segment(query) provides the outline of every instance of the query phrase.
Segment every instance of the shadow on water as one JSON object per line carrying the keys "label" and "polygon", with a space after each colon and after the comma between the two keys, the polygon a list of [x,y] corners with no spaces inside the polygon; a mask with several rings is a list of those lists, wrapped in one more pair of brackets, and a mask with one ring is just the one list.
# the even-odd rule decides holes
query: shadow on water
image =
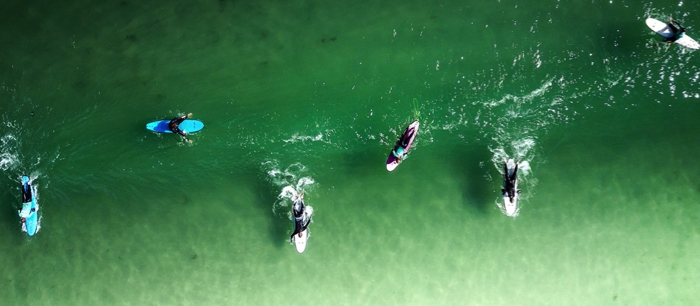
{"label": "shadow on water", "polygon": [[386,163],[385,162],[389,152],[392,151],[390,147],[385,148],[387,155],[380,153],[383,149],[367,146],[361,146],[354,149],[345,151],[342,164],[345,175],[356,176],[362,178],[370,173],[374,173],[377,171],[381,171],[385,172]]}
{"label": "shadow on water", "polygon": [[[20,202],[20,198],[9,192],[5,192],[2,196],[2,203],[6,203],[4,211],[0,216],[0,232],[4,238],[3,241],[9,245],[18,245],[26,235],[26,233],[22,232],[17,213],[18,206],[14,202]],[[21,191],[17,190],[18,194]],[[7,241],[11,239],[14,241]],[[16,190],[12,189],[10,190],[14,191]]]}
{"label": "shadow on water", "polygon": [[453,160],[451,169],[458,172],[454,177],[461,177],[463,181],[462,192],[462,197],[465,201],[466,205],[474,208],[481,213],[486,213],[492,208],[493,200],[497,195],[499,183],[486,178],[493,177],[497,182],[500,177],[493,168],[491,164],[491,153],[486,146],[476,145],[467,147],[457,148],[452,155]]}
{"label": "shadow on water", "polygon": [[270,222],[269,229],[269,236],[270,240],[276,247],[281,249],[286,246],[283,242],[285,241],[285,237],[290,233],[291,221],[287,220],[286,216],[281,213],[276,213],[273,211],[273,207],[278,199],[278,196],[281,190],[267,179],[265,173],[260,169],[254,169],[250,168],[245,170],[245,176],[248,177],[255,178],[253,187],[255,192],[255,196],[256,206],[260,208]]}

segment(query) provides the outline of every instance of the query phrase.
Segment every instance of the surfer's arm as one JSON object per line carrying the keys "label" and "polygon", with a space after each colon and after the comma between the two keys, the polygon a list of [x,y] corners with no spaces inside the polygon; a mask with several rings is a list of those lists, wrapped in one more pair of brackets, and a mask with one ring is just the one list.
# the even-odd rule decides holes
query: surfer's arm
{"label": "surfer's arm", "polygon": [[296,226],[295,229],[291,235],[290,236],[290,242],[294,242],[293,241],[294,236],[302,232],[303,230],[304,229],[297,231],[297,230]]}
{"label": "surfer's arm", "polygon": [[311,220],[311,218],[309,218],[306,223],[302,226],[302,228],[300,232],[302,232],[307,229],[310,224]]}
{"label": "surfer's arm", "polygon": [[185,142],[191,143],[191,140],[186,137],[186,132],[182,131],[181,130],[181,134],[180,134],[182,138]]}

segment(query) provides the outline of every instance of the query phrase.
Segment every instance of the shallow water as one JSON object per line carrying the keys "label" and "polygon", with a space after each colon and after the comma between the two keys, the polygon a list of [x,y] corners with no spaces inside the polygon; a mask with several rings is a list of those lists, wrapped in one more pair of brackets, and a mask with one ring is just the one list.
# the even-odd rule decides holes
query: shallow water
{"label": "shallow water", "polygon": [[[157,3],[121,2],[36,3],[12,0],[1,3],[0,68],[0,166],[4,212],[0,214],[1,297],[9,305],[269,305],[286,304],[303,305],[689,305],[698,303],[697,257],[700,235],[696,206],[700,175],[694,166],[698,150],[699,54],[674,45],[667,46],[643,24],[646,17],[679,19],[694,37],[700,5],[688,2],[569,1],[409,2],[215,1]],[[305,191],[305,201],[315,209],[306,253],[299,255],[287,241],[293,229],[285,186]],[[41,195],[41,231],[31,239],[21,232],[16,210],[20,205],[19,175],[31,174]],[[498,208],[503,157],[521,159],[529,168],[519,174],[520,212],[516,218],[506,217]],[[191,136],[194,145],[184,145],[173,135],[157,135],[144,130],[145,123],[189,112],[205,123],[204,131]],[[383,164],[393,144],[418,112],[422,126],[410,155],[396,171],[387,173]]]}

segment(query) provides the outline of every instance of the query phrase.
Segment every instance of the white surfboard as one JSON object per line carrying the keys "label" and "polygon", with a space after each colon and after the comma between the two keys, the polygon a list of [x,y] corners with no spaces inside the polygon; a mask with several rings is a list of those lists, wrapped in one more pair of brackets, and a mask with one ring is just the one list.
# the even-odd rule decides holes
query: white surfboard
{"label": "white surfboard", "polygon": [[298,253],[303,253],[306,247],[307,242],[308,238],[308,227],[307,229],[300,233],[294,236],[294,244],[296,249]]}
{"label": "white surfboard", "polygon": [[675,43],[677,43],[688,48],[695,50],[700,49],[700,43],[690,37],[684,33],[681,37],[676,40]]}
{"label": "white surfboard", "polygon": [[[517,202],[519,195],[517,191],[518,181],[516,178],[515,184],[515,188],[516,192],[512,202],[511,202],[509,197],[508,197],[507,193],[502,195],[504,203],[504,208],[506,216],[515,217],[518,213],[518,209]],[[508,159],[507,166],[508,176],[512,175],[515,167],[515,161],[512,159]]]}
{"label": "white surfboard", "polygon": [[[303,253],[305,250],[309,236],[309,231],[307,226],[307,229],[298,234],[294,235],[294,244],[296,249],[298,253]],[[306,206],[306,208],[305,212],[309,220],[312,216],[313,212],[313,208],[310,206]]]}
{"label": "white surfboard", "polygon": [[[669,38],[674,35],[674,31],[669,27],[667,23],[661,21],[653,18],[647,18],[645,22],[648,27],[657,34],[665,38]],[[688,35],[684,33],[674,42],[685,47],[692,49],[700,49],[700,44]]]}

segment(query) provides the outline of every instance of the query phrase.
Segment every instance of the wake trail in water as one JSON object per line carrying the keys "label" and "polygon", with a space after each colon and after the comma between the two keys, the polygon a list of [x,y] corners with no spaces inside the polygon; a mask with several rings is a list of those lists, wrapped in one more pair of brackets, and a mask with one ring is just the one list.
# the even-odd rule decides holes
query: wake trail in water
{"label": "wake trail in water", "polygon": [[294,163],[286,167],[282,167],[279,162],[275,160],[270,160],[261,165],[267,174],[267,178],[273,185],[281,190],[276,201],[272,206],[272,210],[275,215],[285,215],[287,219],[292,219],[290,205],[301,193],[309,190],[313,190],[315,183],[314,179],[311,177],[309,169],[301,163]]}

